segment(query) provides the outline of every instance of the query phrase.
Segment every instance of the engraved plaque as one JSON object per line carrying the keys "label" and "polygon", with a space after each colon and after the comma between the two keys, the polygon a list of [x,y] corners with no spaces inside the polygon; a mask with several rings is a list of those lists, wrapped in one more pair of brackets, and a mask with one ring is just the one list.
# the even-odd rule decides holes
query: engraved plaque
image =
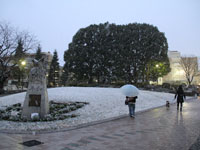
{"label": "engraved plaque", "polygon": [[29,95],[29,106],[31,106],[40,107],[41,99],[41,95]]}

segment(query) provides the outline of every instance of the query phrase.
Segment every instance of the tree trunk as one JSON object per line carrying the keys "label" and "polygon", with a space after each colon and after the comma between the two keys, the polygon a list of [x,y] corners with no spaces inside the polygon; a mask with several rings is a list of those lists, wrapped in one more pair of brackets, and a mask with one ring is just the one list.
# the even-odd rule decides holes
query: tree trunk
{"label": "tree trunk", "polygon": [[89,77],[88,84],[92,84],[93,82],[93,78],[91,77]]}
{"label": "tree trunk", "polygon": [[3,87],[4,83],[4,82],[1,81],[0,84],[0,94],[3,94],[5,92],[3,88],[4,86]]}

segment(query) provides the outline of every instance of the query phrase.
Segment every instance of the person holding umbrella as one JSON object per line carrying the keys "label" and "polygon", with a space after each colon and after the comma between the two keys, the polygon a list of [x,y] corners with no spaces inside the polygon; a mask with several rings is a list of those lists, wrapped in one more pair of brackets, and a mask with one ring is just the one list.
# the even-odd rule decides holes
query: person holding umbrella
{"label": "person holding umbrella", "polygon": [[126,96],[127,106],[128,104],[129,110],[129,116],[134,118],[135,116],[135,105],[137,97],[138,96],[132,97],[130,97]]}
{"label": "person holding umbrella", "polygon": [[121,87],[122,92],[126,97],[125,104],[128,105],[129,109],[129,113],[130,117],[133,117],[134,119],[135,115],[135,108],[136,100],[138,97],[139,91],[135,86],[128,84]]}

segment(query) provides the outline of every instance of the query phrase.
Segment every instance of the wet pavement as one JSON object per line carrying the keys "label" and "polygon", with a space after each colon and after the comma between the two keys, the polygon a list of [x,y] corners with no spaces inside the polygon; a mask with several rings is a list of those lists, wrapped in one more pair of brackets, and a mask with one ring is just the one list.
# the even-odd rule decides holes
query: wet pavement
{"label": "wet pavement", "polygon": [[[162,107],[153,109],[143,112],[137,113],[135,119],[129,118],[128,116],[124,116],[104,121],[101,121],[80,126],[72,128],[64,129],[58,132],[49,132],[26,134],[22,134],[8,133],[0,132],[0,150],[22,150],[26,149],[35,150],[189,150],[189,149],[193,150],[200,149],[199,145],[200,141],[200,99],[191,99],[184,103],[182,112],[176,110],[176,105],[171,105],[170,108]],[[29,146],[22,145],[23,142],[32,141],[30,140],[36,140],[43,143],[38,145],[27,147]],[[33,141],[33,145],[38,143]]]}

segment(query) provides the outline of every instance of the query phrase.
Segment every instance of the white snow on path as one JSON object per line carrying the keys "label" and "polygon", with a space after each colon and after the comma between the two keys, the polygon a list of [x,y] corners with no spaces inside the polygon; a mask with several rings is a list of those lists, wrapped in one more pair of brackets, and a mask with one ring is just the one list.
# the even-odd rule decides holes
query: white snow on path
{"label": "white snow on path", "polygon": [[[109,118],[114,117],[121,115],[128,114],[128,107],[124,104],[125,96],[121,92],[120,88],[105,88],[83,87],[62,87],[58,88],[52,88],[48,89],[49,100],[60,101],[74,101],[89,102],[89,105],[87,105],[82,108],[70,113],[78,114],[79,116],[75,118],[68,119],[60,121],[49,122],[29,123],[23,123],[16,125],[16,122],[0,121],[0,128],[1,129],[6,127],[1,124],[5,122],[7,127],[6,128],[12,129],[13,125],[20,130],[31,130],[29,129],[36,130],[53,128],[60,128],[67,127],[90,122]],[[141,90],[137,100],[136,105],[136,112],[139,111],[160,106],[165,105],[166,100],[173,102],[174,94],[165,93],[159,92],[145,91]],[[0,97],[0,109],[2,106],[11,105],[17,103],[23,103],[26,92],[22,93],[11,95],[3,97]],[[9,128],[8,126],[9,123]]]}

